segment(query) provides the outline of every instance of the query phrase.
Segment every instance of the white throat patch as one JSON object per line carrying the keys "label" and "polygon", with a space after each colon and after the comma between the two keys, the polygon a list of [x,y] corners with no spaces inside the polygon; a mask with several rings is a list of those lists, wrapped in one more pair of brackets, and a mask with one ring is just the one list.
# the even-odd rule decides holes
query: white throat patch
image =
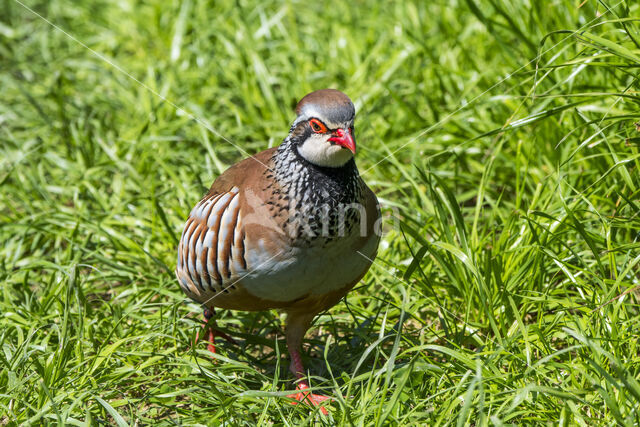
{"label": "white throat patch", "polygon": [[309,162],[318,166],[327,167],[340,167],[347,163],[353,156],[350,150],[328,141],[330,134],[312,134],[298,147],[298,151],[301,156]]}

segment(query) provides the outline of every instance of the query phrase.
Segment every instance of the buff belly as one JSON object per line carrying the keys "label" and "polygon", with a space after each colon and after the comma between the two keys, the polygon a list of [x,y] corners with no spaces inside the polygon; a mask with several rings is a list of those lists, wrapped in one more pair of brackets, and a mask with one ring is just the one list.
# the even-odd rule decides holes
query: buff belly
{"label": "buff belly", "polygon": [[257,297],[283,302],[295,300],[310,295],[320,295],[340,289],[358,279],[368,270],[375,255],[378,241],[377,236],[371,236],[364,240],[358,236],[357,239],[338,240],[324,247],[320,246],[307,248],[292,248],[287,252],[275,257],[271,253],[259,252],[249,255],[248,264],[258,266],[254,271],[249,273],[240,282],[248,293]]}

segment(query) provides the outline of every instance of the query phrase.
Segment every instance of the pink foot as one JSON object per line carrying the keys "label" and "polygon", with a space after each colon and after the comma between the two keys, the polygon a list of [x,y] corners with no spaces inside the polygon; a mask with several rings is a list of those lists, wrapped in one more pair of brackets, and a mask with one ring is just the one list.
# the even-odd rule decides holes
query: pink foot
{"label": "pink foot", "polygon": [[[216,349],[214,340],[216,335],[213,329],[212,328],[208,328],[206,324],[202,324],[202,328],[207,330],[208,334],[208,336],[207,340],[208,344],[207,348],[211,353],[216,354]],[[199,342],[199,330],[196,334],[196,336],[194,346]]]}
{"label": "pink foot", "polygon": [[[296,389],[301,391],[297,393],[286,396],[288,397],[297,400],[296,402],[292,402],[293,405],[296,405],[301,402],[305,402],[313,406],[320,406],[321,403],[327,400],[331,400],[331,398],[326,396],[314,394],[309,392],[303,392],[309,388],[309,386],[305,381],[301,381],[301,382],[297,384]],[[323,415],[328,415],[327,409],[323,407],[319,407]]]}

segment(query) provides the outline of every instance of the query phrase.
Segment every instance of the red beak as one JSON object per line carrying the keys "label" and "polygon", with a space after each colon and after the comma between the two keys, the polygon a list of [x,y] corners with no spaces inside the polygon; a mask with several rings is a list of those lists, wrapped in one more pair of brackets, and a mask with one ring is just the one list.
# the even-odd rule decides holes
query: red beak
{"label": "red beak", "polygon": [[334,142],[338,145],[348,149],[354,154],[356,153],[356,148],[355,141],[349,129],[337,129],[332,133],[332,137],[328,140]]}

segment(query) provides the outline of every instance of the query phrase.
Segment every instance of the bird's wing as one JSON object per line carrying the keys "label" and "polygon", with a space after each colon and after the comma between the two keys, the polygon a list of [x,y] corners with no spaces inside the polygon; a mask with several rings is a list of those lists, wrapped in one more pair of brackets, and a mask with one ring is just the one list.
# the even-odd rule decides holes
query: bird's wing
{"label": "bird's wing", "polygon": [[259,181],[269,166],[274,149],[269,149],[242,161],[231,167],[216,179],[208,192],[192,210],[184,228],[179,244],[176,274],[185,293],[194,299],[199,300],[215,293],[228,293],[233,291],[235,282],[247,272],[247,262],[244,213],[251,211],[245,206],[248,195],[252,196],[257,191],[254,182]]}
{"label": "bird's wing", "polygon": [[181,284],[186,293],[190,295],[196,295],[228,291],[225,287],[240,273],[246,269],[246,262],[244,252],[244,232],[239,220],[239,190],[236,186],[226,191],[214,194],[210,192],[193,209],[185,226],[178,248],[177,274]]}

